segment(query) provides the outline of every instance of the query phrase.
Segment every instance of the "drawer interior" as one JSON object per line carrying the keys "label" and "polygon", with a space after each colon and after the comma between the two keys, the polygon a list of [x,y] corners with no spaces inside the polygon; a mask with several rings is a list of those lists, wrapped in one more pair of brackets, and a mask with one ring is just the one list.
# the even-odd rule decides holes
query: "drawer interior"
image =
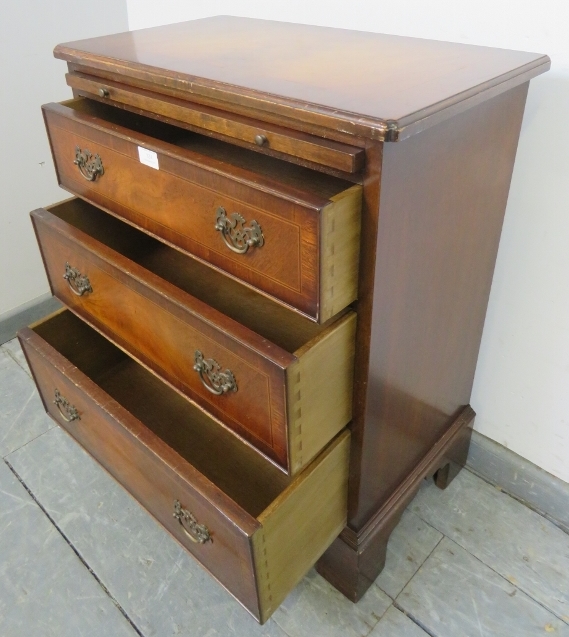
{"label": "drawer interior", "polygon": [[319,325],[192,258],[151,237],[80,199],[72,199],[48,208],[49,212],[135,262],[143,267],[233,319],[292,354],[325,331],[329,324]]}
{"label": "drawer interior", "polygon": [[203,413],[69,311],[65,310],[31,327],[35,332],[178,453],[253,517],[258,517],[291,484],[292,480],[224,428]]}
{"label": "drawer interior", "polygon": [[329,199],[350,188],[352,183],[339,178],[262,154],[163,122],[113,106],[84,98],[79,98],[62,103],[68,108],[89,115],[197,153],[202,156],[238,168],[247,170],[255,174],[291,187]]}

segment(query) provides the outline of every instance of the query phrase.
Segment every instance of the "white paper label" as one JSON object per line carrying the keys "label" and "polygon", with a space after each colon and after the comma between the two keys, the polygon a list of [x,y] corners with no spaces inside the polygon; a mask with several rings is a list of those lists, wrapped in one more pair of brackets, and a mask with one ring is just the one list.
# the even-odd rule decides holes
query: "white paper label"
{"label": "white paper label", "polygon": [[143,148],[139,146],[138,149],[139,159],[141,163],[158,170],[159,166],[157,153],[153,151]]}

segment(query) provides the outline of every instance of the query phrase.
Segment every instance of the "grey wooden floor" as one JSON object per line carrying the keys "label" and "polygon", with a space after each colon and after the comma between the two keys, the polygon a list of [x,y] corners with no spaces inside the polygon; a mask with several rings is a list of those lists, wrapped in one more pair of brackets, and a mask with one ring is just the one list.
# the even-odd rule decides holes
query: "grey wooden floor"
{"label": "grey wooden floor", "polygon": [[531,510],[464,470],[445,493],[426,482],[408,509],[390,541],[386,568],[359,604],[352,605],[313,571],[303,580],[265,626],[261,627],[179,547],[103,470],[45,415],[18,345],[14,340],[0,348],[0,509],[0,636],[5,637],[185,636],[358,637],[490,637],[569,636],[569,536]]}

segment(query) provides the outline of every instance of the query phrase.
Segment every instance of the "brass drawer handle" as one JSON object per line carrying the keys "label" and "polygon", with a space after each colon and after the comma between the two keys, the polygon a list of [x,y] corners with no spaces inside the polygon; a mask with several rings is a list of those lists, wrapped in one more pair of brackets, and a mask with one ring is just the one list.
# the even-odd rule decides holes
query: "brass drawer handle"
{"label": "brass drawer handle", "polygon": [[173,517],[177,519],[185,534],[189,537],[192,542],[202,544],[213,541],[211,535],[207,526],[198,524],[197,520],[193,514],[187,510],[182,508],[180,503],[178,500],[174,500],[174,510]]}
{"label": "brass drawer handle", "polygon": [[60,393],[58,389],[55,389],[55,398],[53,402],[57,407],[63,419],[67,422],[71,422],[75,420],[80,420],[80,416],[78,411],[75,406],[68,402]]}
{"label": "brass drawer handle", "polygon": [[216,220],[215,229],[220,232],[228,248],[234,252],[240,254],[245,254],[250,248],[257,247],[262,247],[264,244],[264,237],[261,229],[258,223],[254,220],[251,222],[249,227],[244,227],[245,219],[238,213],[234,212],[228,217],[225,209],[221,206],[216,209]]}
{"label": "brass drawer handle", "polygon": [[85,294],[92,293],[93,289],[87,276],[80,273],[77,269],[72,267],[68,262],[66,262],[65,269],[65,273],[63,277],[67,282],[73,293],[78,296],[82,296]]}
{"label": "brass drawer handle", "polygon": [[238,389],[236,381],[232,372],[228,369],[221,371],[221,366],[213,359],[205,359],[201,351],[195,350],[194,370],[199,373],[202,383],[206,389],[215,395],[221,395],[230,391],[236,392]]}
{"label": "brass drawer handle", "polygon": [[78,168],[83,177],[89,181],[95,182],[96,179],[104,174],[104,167],[101,158],[97,153],[93,156],[91,152],[86,149],[83,152],[78,145],[75,149],[75,159],[73,163],[78,166]]}

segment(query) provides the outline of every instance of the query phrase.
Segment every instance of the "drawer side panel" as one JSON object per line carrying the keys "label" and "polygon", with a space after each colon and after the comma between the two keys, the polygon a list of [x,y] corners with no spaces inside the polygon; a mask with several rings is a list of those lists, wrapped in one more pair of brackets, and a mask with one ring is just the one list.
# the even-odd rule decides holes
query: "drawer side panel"
{"label": "drawer side panel", "polygon": [[342,310],[349,304],[357,299],[361,222],[362,190],[360,186],[355,186],[338,195],[322,212],[321,229],[321,293],[320,321],[325,322]]}
{"label": "drawer side panel", "polygon": [[311,341],[301,350],[297,352],[298,360],[286,369],[290,441],[289,455],[292,475],[318,454],[326,443],[330,440],[351,420],[352,412],[354,359],[356,324],[356,314],[351,312],[336,323],[333,328]]}
{"label": "drawer side panel", "polygon": [[257,573],[262,622],[266,621],[293,588],[304,576],[339,534],[346,524],[350,434],[345,430],[279,497],[258,519],[264,526],[253,536],[254,556]]}

